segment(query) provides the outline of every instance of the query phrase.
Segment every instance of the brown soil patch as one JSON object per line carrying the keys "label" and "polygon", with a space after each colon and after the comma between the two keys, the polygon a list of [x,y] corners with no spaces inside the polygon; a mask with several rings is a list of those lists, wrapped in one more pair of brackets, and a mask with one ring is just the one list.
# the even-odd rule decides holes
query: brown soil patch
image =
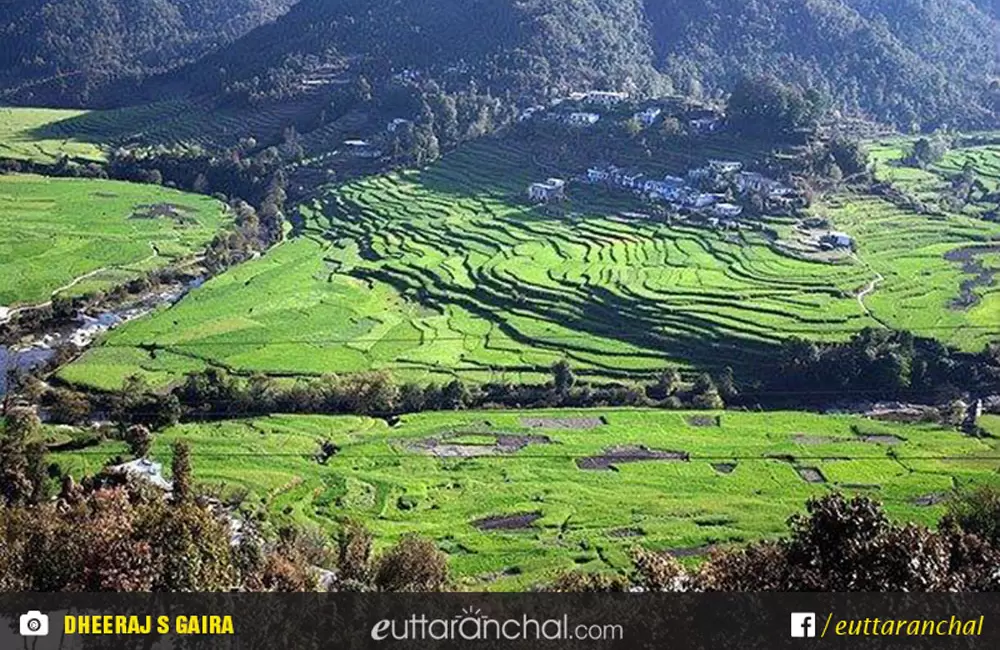
{"label": "brown soil patch", "polygon": [[522,513],[507,515],[493,516],[473,521],[472,525],[483,531],[500,530],[525,530],[530,529],[535,521],[541,518],[541,512],[533,512],[531,513]]}
{"label": "brown soil patch", "polygon": [[603,455],[577,458],[576,463],[579,468],[585,470],[610,470],[614,464],[648,461],[665,461],[688,462],[691,458],[687,452],[662,450],[653,450],[643,446],[621,446],[608,448]]}
{"label": "brown soil patch", "polygon": [[737,466],[737,463],[713,463],[712,466],[714,470],[721,474],[730,474],[734,472]]}
{"label": "brown soil patch", "polygon": [[689,425],[695,427],[716,427],[720,426],[720,416],[694,415],[685,418]]}
{"label": "brown soil patch", "polygon": [[801,467],[796,469],[803,480],[809,483],[827,483],[826,479],[818,468],[805,467]]}
{"label": "brown soil patch", "polygon": [[645,531],[639,528],[631,527],[626,528],[621,528],[613,530],[608,533],[608,536],[614,538],[629,538],[645,536]]}
{"label": "brown soil patch", "polygon": [[522,425],[529,428],[550,429],[567,429],[572,430],[591,429],[606,425],[607,423],[603,417],[570,417],[562,418],[540,417],[521,417],[520,421]]}
{"label": "brown soil patch", "polygon": [[[443,458],[465,458],[511,454],[515,453],[531,445],[553,444],[553,441],[547,436],[539,435],[495,434],[487,434],[476,432],[457,432],[443,436],[424,439],[409,445],[410,450]],[[494,444],[480,444],[454,443],[448,441],[466,435],[474,435],[494,439]]]}
{"label": "brown soil patch", "polygon": [[946,495],[941,493],[934,493],[914,498],[912,501],[913,504],[922,507],[931,507],[940,504],[946,500]]}

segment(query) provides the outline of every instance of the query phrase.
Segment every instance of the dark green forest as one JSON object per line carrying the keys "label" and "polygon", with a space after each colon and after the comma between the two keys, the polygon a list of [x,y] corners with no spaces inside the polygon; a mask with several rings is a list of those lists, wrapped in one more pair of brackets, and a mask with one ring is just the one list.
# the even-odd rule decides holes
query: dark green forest
{"label": "dark green forest", "polygon": [[7,102],[103,105],[181,94],[216,94],[227,104],[291,98],[317,88],[316,77],[349,71],[377,85],[395,73],[432,81],[447,89],[490,95],[523,105],[576,90],[594,88],[625,90],[640,96],[675,92],[699,98],[725,98],[743,79],[772,77],[822,100],[825,110],[864,115],[906,129],[932,129],[943,125],[982,126],[995,123],[1000,103],[1000,13],[997,0],[524,0],[303,0],[288,9],[294,0],[15,0],[0,21],[0,86]]}
{"label": "dark green forest", "polygon": [[235,40],[255,27],[284,13],[295,0],[9,0],[0,7],[0,100],[73,106],[101,102],[108,84],[115,80],[138,78],[196,60],[208,52]]}

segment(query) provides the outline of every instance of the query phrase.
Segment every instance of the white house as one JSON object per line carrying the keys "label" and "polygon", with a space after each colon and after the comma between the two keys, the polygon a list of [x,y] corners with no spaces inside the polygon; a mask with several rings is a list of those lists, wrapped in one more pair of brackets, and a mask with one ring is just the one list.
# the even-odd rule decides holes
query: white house
{"label": "white house", "polygon": [[694,119],[689,122],[691,129],[699,133],[713,133],[721,128],[721,121],[717,118],[700,118],[698,119]]}
{"label": "white house", "polygon": [[702,208],[710,206],[718,201],[718,195],[693,192],[686,197],[685,204],[692,208]]}
{"label": "white house", "polygon": [[626,173],[620,177],[620,184],[624,187],[632,189],[641,189],[644,183],[644,174],[636,172],[631,173]]}
{"label": "white house", "polygon": [[586,112],[574,112],[566,116],[565,121],[569,124],[575,126],[591,126],[597,123],[600,119],[600,115],[596,113]]}
{"label": "white house", "polygon": [[164,491],[171,491],[173,486],[171,482],[166,480],[162,474],[162,464],[153,462],[147,459],[139,459],[127,463],[107,468],[109,473],[132,477],[146,482]]}
{"label": "white house", "polygon": [[382,151],[370,143],[364,140],[348,140],[343,143],[349,153],[355,157],[364,158],[378,158],[382,156]]}
{"label": "white house", "polygon": [[587,177],[589,182],[596,183],[607,181],[610,175],[609,169],[597,167],[588,168]]}
{"label": "white house", "polygon": [[735,161],[729,161],[712,159],[708,163],[708,169],[717,174],[721,175],[739,172],[743,167],[742,163]]}
{"label": "white house", "polygon": [[400,128],[408,125],[412,122],[410,120],[403,118],[396,118],[388,123],[387,128],[387,132],[394,133]]}
{"label": "white house", "polygon": [[635,114],[634,118],[646,127],[649,127],[653,125],[662,113],[662,109],[658,107],[651,107]]}
{"label": "white house", "polygon": [[821,238],[821,242],[829,245],[835,248],[846,248],[848,249],[853,247],[853,241],[851,237],[845,233],[841,232],[833,231]]}
{"label": "white house", "polygon": [[780,197],[795,193],[794,189],[790,188],[775,180],[756,172],[740,172],[736,177],[736,182],[737,188],[741,193],[756,192],[763,192],[772,197]]}
{"label": "white house", "polygon": [[713,210],[712,209],[714,215],[722,219],[732,219],[737,217],[742,214],[744,207],[730,203],[721,202],[714,205]]}
{"label": "white house", "polygon": [[564,198],[566,181],[559,179],[551,178],[543,183],[534,183],[529,186],[528,191],[529,199],[535,202],[547,202],[553,200]]}
{"label": "white house", "polygon": [[531,118],[535,115],[546,110],[544,106],[536,105],[537,106],[532,106],[526,109],[519,115],[518,120],[519,122],[523,122]]}
{"label": "white house", "polygon": [[619,92],[589,91],[586,96],[588,102],[608,107],[616,105],[628,99],[628,93]]}

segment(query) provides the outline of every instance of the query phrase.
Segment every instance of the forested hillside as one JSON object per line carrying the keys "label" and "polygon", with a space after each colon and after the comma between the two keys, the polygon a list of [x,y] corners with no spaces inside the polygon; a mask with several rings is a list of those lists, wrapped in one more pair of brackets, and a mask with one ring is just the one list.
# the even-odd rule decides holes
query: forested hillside
{"label": "forested hillside", "polygon": [[[15,0],[0,22],[0,87],[8,88],[0,100],[99,104],[109,99],[139,101],[180,93],[215,94],[230,104],[287,99],[328,86],[332,75],[361,76],[376,86],[391,76],[499,98],[522,105],[577,89],[617,89],[639,94],[671,92],[722,98],[745,77],[771,76],[826,98],[827,108],[872,117],[908,130],[950,124],[981,126],[994,123],[1000,104],[1000,9],[996,0],[431,0],[303,0],[286,11],[295,0]],[[130,82],[153,71],[166,72],[137,93]],[[120,80],[112,91],[106,88],[111,78]]]}
{"label": "forested hillside", "polygon": [[708,97],[729,92],[742,77],[773,76],[828,97],[829,108],[868,115],[907,128],[930,128],[946,122],[979,125],[992,122],[1000,57],[1000,24],[995,0],[704,0],[588,0],[584,2],[564,0],[398,0],[387,2],[304,0],[285,16],[184,72],[202,90],[223,90],[237,96],[288,96],[303,76],[337,57],[354,57],[370,75],[408,70],[445,82],[472,79],[495,95],[522,98],[558,94],[574,88],[605,88],[640,92],[671,90]]}
{"label": "forested hillside", "polygon": [[913,125],[930,126],[953,121],[980,123],[991,119],[986,96],[991,78],[996,76],[1000,59],[1000,29],[996,20],[996,1],[978,0],[979,7],[968,0],[709,0],[646,0],[646,5],[654,36],[658,66],[683,91],[699,94],[718,88],[730,88],[743,75],[773,75],[822,92],[831,99],[832,107],[854,112],[858,110],[905,128]]}
{"label": "forested hillside", "polygon": [[100,91],[108,81],[123,77],[139,77],[195,60],[213,49],[231,42],[262,23],[279,17],[295,0],[11,0],[3,3],[0,15],[0,101],[74,105],[101,103]]}

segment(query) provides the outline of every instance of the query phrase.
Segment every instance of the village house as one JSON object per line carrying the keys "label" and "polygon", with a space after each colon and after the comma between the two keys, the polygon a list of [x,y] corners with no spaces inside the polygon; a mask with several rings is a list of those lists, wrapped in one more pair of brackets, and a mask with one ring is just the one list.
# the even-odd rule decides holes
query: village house
{"label": "village house", "polygon": [[757,172],[740,172],[736,177],[736,187],[741,194],[746,194],[751,192],[758,193],[765,193],[771,198],[776,198],[783,197],[795,194],[795,190],[784,185],[778,181],[767,177]]}
{"label": "village house", "polygon": [[724,175],[739,172],[743,167],[742,163],[735,161],[727,161],[714,159],[708,161],[708,169],[712,172],[718,175]]}
{"label": "village house", "polygon": [[727,220],[734,219],[742,214],[743,210],[743,207],[735,204],[725,202],[721,202],[714,205],[712,209],[713,214],[721,219]]}
{"label": "village house", "polygon": [[827,247],[837,249],[849,249],[853,248],[853,239],[845,233],[834,231],[823,236],[820,241],[823,244]]}
{"label": "village house", "polygon": [[153,462],[144,458],[115,466],[109,467],[107,471],[112,474],[133,478],[147,483],[166,492],[172,491],[172,483],[164,478],[162,474],[162,464]]}
{"label": "village house", "polygon": [[590,183],[598,183],[607,181],[610,176],[612,168],[591,167],[593,168],[588,169],[587,178]]}
{"label": "village house", "polygon": [[387,127],[387,131],[391,133],[395,133],[399,128],[404,127],[412,123],[410,120],[403,118],[396,118],[389,122]]}
{"label": "village house", "polygon": [[587,112],[574,112],[567,115],[565,118],[566,123],[573,126],[591,126],[597,123],[600,119],[600,115],[595,113]]}
{"label": "village house", "polygon": [[378,158],[382,156],[382,151],[370,143],[364,140],[348,140],[343,143],[350,155],[360,158]]}
{"label": "village house", "polygon": [[530,200],[534,202],[547,202],[564,198],[566,181],[560,179],[551,178],[543,183],[532,183],[528,189],[528,195]]}
{"label": "village house", "polygon": [[596,104],[607,107],[613,106],[627,100],[629,96],[628,93],[619,92],[591,91],[586,94],[586,100],[590,103]]}
{"label": "village house", "polygon": [[658,107],[651,107],[636,113],[633,118],[640,122],[643,126],[648,127],[652,126],[657,120],[662,113],[662,109]]}
{"label": "village house", "polygon": [[722,122],[718,118],[712,117],[710,118],[701,118],[689,120],[689,123],[691,130],[697,133],[704,134],[714,133],[720,129]]}
{"label": "village house", "polygon": [[537,105],[536,106],[532,106],[526,109],[519,115],[518,120],[519,122],[523,122],[531,118],[537,114],[545,111],[546,110],[545,106]]}

